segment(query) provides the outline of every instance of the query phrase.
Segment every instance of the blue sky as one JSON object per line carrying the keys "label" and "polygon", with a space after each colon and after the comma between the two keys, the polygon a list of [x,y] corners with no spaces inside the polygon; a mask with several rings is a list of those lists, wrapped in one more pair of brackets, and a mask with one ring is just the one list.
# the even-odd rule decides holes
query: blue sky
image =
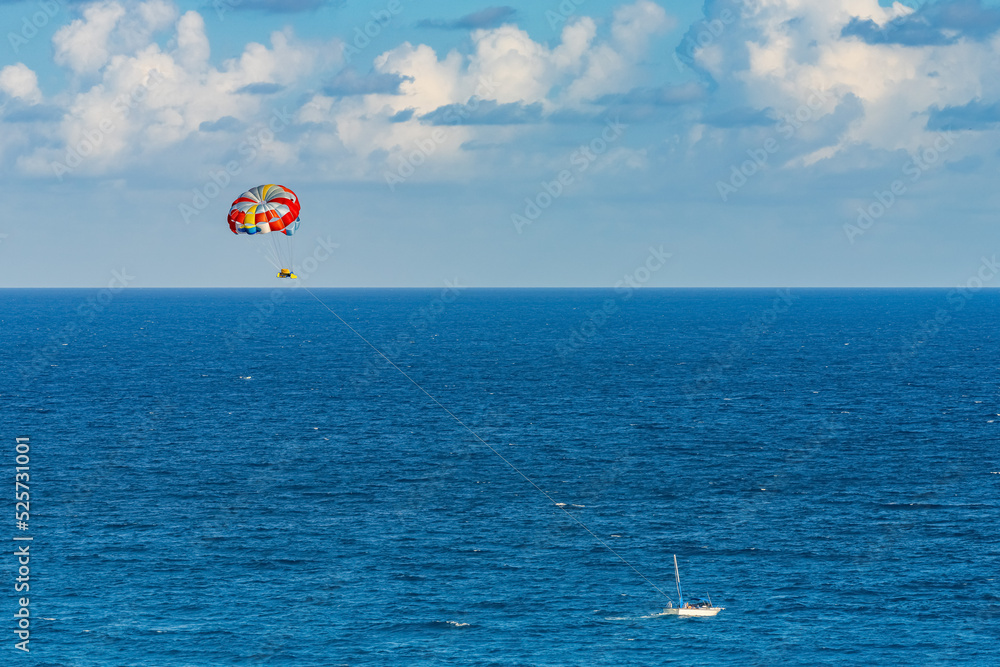
{"label": "blue sky", "polygon": [[658,256],[646,286],[950,286],[963,284],[1000,250],[996,178],[1000,133],[1000,6],[983,0],[802,2],[797,0],[462,2],[271,0],[0,2],[5,37],[0,62],[0,155],[9,213],[0,223],[0,286],[104,286],[124,269],[131,286],[272,286],[277,280],[263,253],[267,239],[233,236],[225,223],[229,205],[244,189],[270,181],[290,186],[301,196],[303,222],[293,246],[305,283],[314,286],[440,286],[447,280],[466,286],[612,286]]}

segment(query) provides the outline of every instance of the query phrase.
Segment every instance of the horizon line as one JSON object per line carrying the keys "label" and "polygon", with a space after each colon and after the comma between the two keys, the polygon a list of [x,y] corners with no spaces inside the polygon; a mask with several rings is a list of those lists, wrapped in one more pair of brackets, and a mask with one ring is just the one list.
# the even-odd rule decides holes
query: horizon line
{"label": "horizon line", "polygon": [[[940,285],[924,286],[901,285],[821,286],[805,286],[746,285],[740,286],[638,286],[632,287],[622,286],[455,286],[442,288],[460,291],[473,290],[604,290],[617,291],[626,289],[630,291],[703,290],[851,290],[871,289],[892,290],[923,290],[970,289],[963,286]],[[115,288],[115,292],[128,291],[157,290],[268,290],[272,289],[297,290],[298,286],[149,286],[145,287],[127,287]],[[311,286],[310,289],[361,290],[417,290],[442,289],[441,285],[418,285],[416,286]],[[108,289],[103,286],[0,286],[0,291],[27,290],[93,290]],[[993,290],[1000,290],[1000,286],[990,286],[984,285],[974,291]]]}

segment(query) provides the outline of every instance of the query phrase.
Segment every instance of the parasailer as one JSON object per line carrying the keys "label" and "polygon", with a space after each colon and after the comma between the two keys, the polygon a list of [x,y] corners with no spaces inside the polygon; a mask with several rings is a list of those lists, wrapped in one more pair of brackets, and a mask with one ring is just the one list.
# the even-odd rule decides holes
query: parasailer
{"label": "parasailer", "polygon": [[290,268],[292,261],[290,238],[299,227],[300,202],[296,194],[290,189],[281,185],[268,184],[255,187],[245,192],[233,202],[227,219],[232,233],[252,235],[281,232],[282,237],[277,235],[270,237],[272,254],[270,261],[280,270],[276,277],[293,279],[297,278]]}

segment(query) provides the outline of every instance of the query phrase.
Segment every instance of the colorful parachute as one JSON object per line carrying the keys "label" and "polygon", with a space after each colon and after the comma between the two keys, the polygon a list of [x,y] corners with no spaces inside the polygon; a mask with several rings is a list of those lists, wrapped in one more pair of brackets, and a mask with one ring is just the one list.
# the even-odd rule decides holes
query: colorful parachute
{"label": "colorful parachute", "polygon": [[[268,234],[271,241],[267,259],[279,270],[278,278],[297,278],[291,270],[293,259],[291,239],[283,239],[293,235],[299,226],[300,203],[296,194],[290,189],[281,185],[268,184],[255,187],[245,192],[233,202],[228,215],[228,224],[233,234]],[[282,235],[270,235],[269,232],[281,232]]]}
{"label": "colorful parachute", "polygon": [[257,186],[245,192],[233,202],[228,217],[229,228],[236,234],[251,234],[279,231],[290,237],[297,229],[299,222],[300,203],[296,194],[286,186],[271,184]]}

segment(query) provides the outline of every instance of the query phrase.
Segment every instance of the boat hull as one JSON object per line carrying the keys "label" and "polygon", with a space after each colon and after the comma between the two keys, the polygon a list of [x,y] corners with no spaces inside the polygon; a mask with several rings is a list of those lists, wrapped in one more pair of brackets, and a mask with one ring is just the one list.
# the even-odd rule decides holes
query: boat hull
{"label": "boat hull", "polygon": [[725,608],[717,607],[709,608],[667,608],[663,610],[662,615],[673,615],[681,617],[704,617],[715,616]]}

